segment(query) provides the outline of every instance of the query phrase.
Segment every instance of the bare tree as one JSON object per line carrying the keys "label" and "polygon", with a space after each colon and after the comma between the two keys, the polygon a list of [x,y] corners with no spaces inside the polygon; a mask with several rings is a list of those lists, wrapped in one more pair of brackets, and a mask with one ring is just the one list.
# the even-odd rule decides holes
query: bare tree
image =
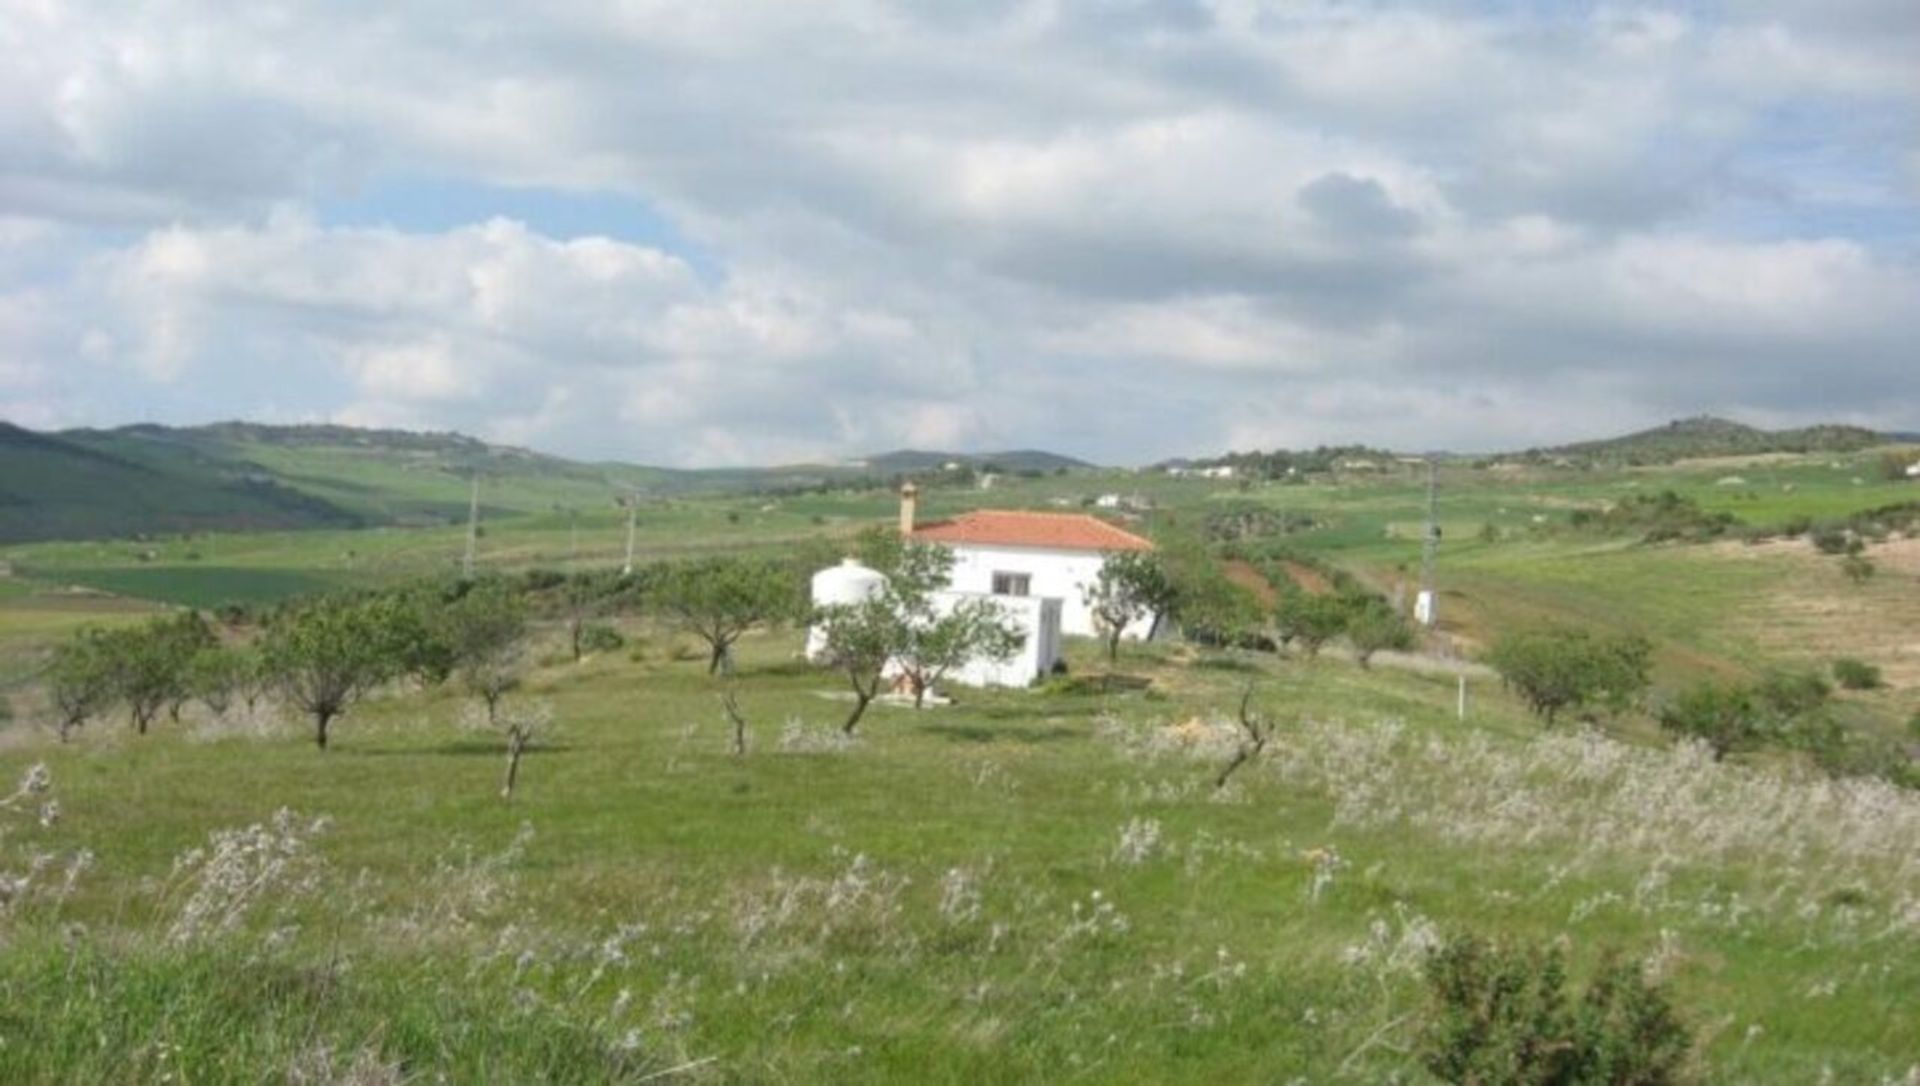
{"label": "bare tree", "polygon": [[1255,685],[1250,681],[1245,688],[1238,709],[1238,722],[1242,736],[1233,756],[1216,777],[1215,790],[1223,788],[1235,772],[1262,753],[1274,734],[1274,723],[1264,715],[1254,712],[1251,705]]}
{"label": "bare tree", "polygon": [[551,708],[544,701],[512,706],[495,718],[495,725],[503,729],[507,744],[507,761],[501,793],[503,799],[512,800],[515,790],[522,757],[541,734],[550,731],[553,720]]}
{"label": "bare tree", "polygon": [[738,704],[735,693],[730,687],[720,696],[723,710],[732,728],[731,752],[735,757],[743,757],[747,753],[748,735],[748,723]]}

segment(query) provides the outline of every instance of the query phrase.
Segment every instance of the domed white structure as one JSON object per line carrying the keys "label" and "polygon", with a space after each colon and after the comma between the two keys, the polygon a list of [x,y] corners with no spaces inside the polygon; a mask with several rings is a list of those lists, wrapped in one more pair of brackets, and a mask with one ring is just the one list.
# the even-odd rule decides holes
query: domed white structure
{"label": "domed white structure", "polygon": [[[814,608],[857,604],[878,596],[885,588],[887,581],[884,575],[864,565],[854,558],[848,556],[840,564],[818,571],[811,579],[810,595]],[[824,650],[825,632],[816,626],[809,628],[806,648],[807,659],[816,660]]]}

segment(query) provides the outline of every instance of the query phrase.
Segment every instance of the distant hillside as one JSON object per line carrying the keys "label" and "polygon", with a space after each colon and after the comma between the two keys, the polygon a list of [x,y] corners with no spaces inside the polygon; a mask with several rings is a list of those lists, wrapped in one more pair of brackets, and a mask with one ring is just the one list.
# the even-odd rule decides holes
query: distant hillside
{"label": "distant hillside", "polygon": [[878,475],[890,475],[937,470],[951,463],[977,469],[1011,472],[1048,472],[1092,468],[1092,464],[1070,457],[1040,450],[1015,450],[979,453],[961,453],[907,449],[874,455],[849,466]]}
{"label": "distant hillside", "polygon": [[276,529],[353,526],[362,518],[321,498],[288,486],[270,474],[244,462],[208,457],[185,448],[137,449],[99,435],[42,435],[0,421],[0,540],[15,541],[95,537],[221,529]]}
{"label": "distant hillside", "polygon": [[1683,459],[1774,453],[1851,452],[1887,442],[1889,436],[1855,426],[1827,425],[1771,431],[1720,418],[1701,416],[1614,438],[1527,450],[1515,457],[1537,461],[1562,459],[1580,462],[1631,465],[1667,464]]}
{"label": "distant hillside", "polygon": [[0,543],[47,539],[123,537],[207,530],[271,530],[376,525],[456,524],[467,516],[473,476],[479,475],[484,515],[552,515],[566,509],[604,508],[629,491],[663,494],[772,492],[841,487],[937,469],[950,462],[1009,471],[1047,471],[1088,466],[1071,458],[1033,450],[971,455],[906,449],[855,463],[683,470],[614,463],[583,463],[456,434],[364,429],[333,425],[272,425],[226,422],[187,428],[149,424],[39,434],[0,422]]}

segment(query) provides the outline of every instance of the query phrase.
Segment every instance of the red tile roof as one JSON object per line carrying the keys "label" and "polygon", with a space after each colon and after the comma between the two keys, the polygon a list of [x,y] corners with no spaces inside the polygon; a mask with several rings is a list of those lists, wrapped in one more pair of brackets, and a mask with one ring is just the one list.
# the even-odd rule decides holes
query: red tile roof
{"label": "red tile roof", "polygon": [[1136,551],[1154,549],[1150,541],[1090,515],[998,510],[976,510],[947,519],[918,526],[911,537],[915,540],[948,544],[984,544],[1067,550]]}

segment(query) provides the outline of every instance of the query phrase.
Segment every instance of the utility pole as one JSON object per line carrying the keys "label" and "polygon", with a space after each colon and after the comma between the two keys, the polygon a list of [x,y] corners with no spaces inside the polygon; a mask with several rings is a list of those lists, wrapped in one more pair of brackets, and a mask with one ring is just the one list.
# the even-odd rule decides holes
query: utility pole
{"label": "utility pole", "polygon": [[629,494],[624,503],[627,507],[628,514],[625,559],[622,576],[630,576],[633,572],[638,499],[638,491]]}
{"label": "utility pole", "polygon": [[479,518],[480,476],[477,470],[472,477],[469,518],[467,529],[465,550],[462,568],[463,579],[470,580],[474,577],[477,547]]}
{"label": "utility pole", "polygon": [[1437,515],[1437,461],[1430,456],[1427,460],[1427,513],[1423,540],[1420,587],[1415,606],[1415,620],[1422,625],[1432,627],[1437,621],[1435,581],[1435,567],[1441,531]]}

